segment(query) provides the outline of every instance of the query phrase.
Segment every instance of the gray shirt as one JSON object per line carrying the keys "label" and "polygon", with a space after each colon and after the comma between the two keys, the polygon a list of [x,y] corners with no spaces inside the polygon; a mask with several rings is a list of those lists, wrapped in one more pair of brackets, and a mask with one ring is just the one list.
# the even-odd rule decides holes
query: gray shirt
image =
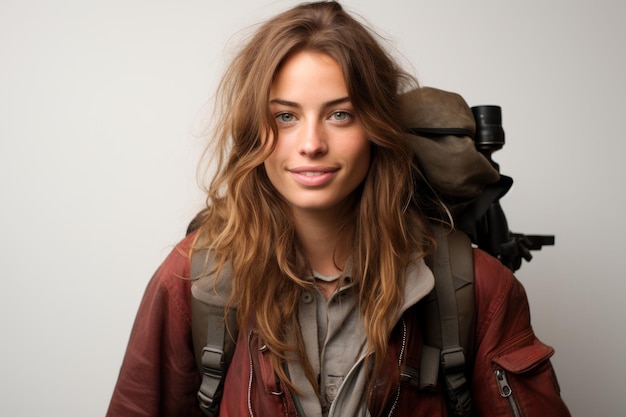
{"label": "gray shirt", "polygon": [[[303,369],[297,361],[289,361],[288,368],[290,378],[302,394],[294,399],[301,414],[307,417],[339,417],[368,416],[365,398],[365,387],[366,379],[364,362],[366,355],[366,335],[363,321],[356,304],[356,295],[353,290],[353,286],[348,276],[327,301],[319,290],[313,290],[303,293],[300,300],[298,317],[308,358],[314,372],[318,376],[321,393],[321,400],[316,395],[314,389],[305,376]],[[434,277],[424,262],[420,261],[417,265],[413,265],[406,270],[406,289],[402,308],[399,314],[428,294],[434,285]]]}

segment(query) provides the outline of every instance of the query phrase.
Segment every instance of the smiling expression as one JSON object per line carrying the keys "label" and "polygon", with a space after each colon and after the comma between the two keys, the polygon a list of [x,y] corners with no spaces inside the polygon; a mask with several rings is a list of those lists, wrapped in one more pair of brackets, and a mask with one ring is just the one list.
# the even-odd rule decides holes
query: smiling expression
{"label": "smiling expression", "polygon": [[349,96],[342,70],[338,63],[326,54],[304,51],[291,56],[282,65],[271,87],[269,107],[277,128],[274,150],[264,163],[265,169],[272,184],[295,212],[305,212],[339,210],[366,176],[370,162],[371,145],[357,117]]}

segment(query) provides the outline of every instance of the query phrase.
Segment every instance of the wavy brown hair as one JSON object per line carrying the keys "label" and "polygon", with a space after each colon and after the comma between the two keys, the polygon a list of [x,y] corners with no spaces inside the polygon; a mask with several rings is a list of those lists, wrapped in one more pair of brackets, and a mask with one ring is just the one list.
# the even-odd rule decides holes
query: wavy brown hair
{"label": "wavy brown hair", "polygon": [[[276,129],[269,107],[269,91],[281,64],[293,54],[304,50],[324,53],[335,59],[343,70],[349,94],[359,120],[372,144],[371,164],[367,175],[357,194],[353,213],[345,230],[353,231],[352,270],[359,306],[367,332],[368,347],[373,354],[373,372],[379,371],[388,345],[388,339],[403,300],[405,267],[419,254],[425,256],[433,241],[419,208],[414,185],[420,174],[414,166],[411,151],[401,124],[397,97],[400,92],[416,85],[415,80],[403,72],[383,47],[378,36],[350,15],[336,2],[319,2],[300,5],[262,24],[234,59],[219,86],[216,107],[220,112],[217,118],[214,147],[210,148],[217,157],[217,172],[208,188],[207,207],[200,215],[201,224],[195,249],[211,249],[217,271],[228,262],[232,269],[233,303],[237,304],[239,325],[245,327],[253,319],[272,357],[273,367],[281,380],[293,390],[282,365],[285,360],[300,360],[313,386],[317,386],[317,379],[307,361],[297,319],[298,300],[302,291],[312,285],[307,279],[309,269],[296,234],[290,211],[268,179],[262,163],[274,149],[268,138],[276,137]],[[295,342],[287,343],[287,334],[295,335]]]}

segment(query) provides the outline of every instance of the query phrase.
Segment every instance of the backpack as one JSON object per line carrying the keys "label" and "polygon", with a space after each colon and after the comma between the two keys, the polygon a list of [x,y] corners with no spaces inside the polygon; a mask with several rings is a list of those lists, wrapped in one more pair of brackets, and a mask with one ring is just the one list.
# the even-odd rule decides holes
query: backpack
{"label": "backpack", "polygon": [[[472,408],[469,381],[472,369],[474,316],[474,279],[472,243],[483,248],[514,270],[519,267],[519,261],[528,251],[550,243],[549,237],[530,237],[530,241],[523,235],[510,233],[498,201],[510,188],[513,180],[499,174],[498,166],[486,155],[479,152],[474,140],[476,125],[475,113],[458,94],[432,88],[423,87],[410,91],[400,97],[404,123],[416,160],[437,198],[444,202],[454,219],[455,230],[449,232],[440,226],[432,226],[438,248],[427,261],[435,277],[435,289],[421,302],[427,319],[419,374],[410,368],[406,370],[409,377],[418,377],[420,388],[429,389],[438,386],[438,377],[442,378],[448,408],[451,416],[468,417],[472,415]],[[230,293],[230,280],[221,278],[214,287],[214,281],[206,272],[211,262],[205,251],[194,252],[191,260],[192,296],[192,330],[194,349],[203,380],[198,392],[199,406],[207,416],[217,416],[226,373],[234,352],[237,338],[236,306],[226,308]],[[499,230],[505,229],[506,233],[486,245],[484,237],[494,230],[494,221],[498,222]],[[198,219],[193,219],[186,233],[198,228]],[[508,247],[507,258],[503,257],[502,247]],[[227,269],[221,275],[229,276]],[[489,215],[495,211],[497,216]]]}

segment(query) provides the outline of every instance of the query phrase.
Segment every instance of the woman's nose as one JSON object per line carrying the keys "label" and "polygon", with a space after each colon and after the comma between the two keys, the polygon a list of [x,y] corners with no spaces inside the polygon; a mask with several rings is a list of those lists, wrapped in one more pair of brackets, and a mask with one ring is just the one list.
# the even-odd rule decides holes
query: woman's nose
{"label": "woman's nose", "polygon": [[311,157],[322,155],[326,153],[328,149],[327,139],[325,130],[321,123],[317,122],[313,122],[309,123],[305,123],[301,133],[300,148],[299,150],[301,154]]}

